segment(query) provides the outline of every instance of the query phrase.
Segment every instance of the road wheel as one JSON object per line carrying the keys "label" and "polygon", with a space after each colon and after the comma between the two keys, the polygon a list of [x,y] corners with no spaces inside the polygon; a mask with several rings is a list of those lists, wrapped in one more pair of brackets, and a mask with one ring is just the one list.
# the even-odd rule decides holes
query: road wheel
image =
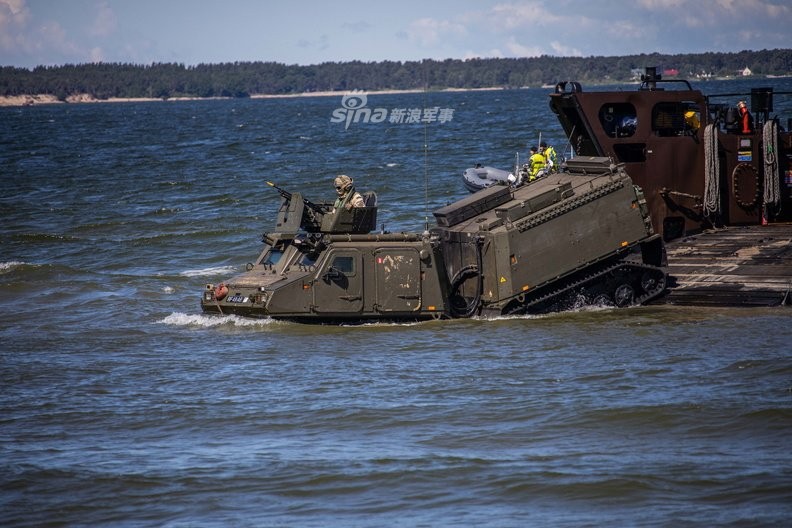
{"label": "road wheel", "polygon": [[634,289],[631,285],[626,283],[621,283],[616,289],[614,293],[614,299],[616,306],[621,307],[629,306],[633,303],[635,295]]}

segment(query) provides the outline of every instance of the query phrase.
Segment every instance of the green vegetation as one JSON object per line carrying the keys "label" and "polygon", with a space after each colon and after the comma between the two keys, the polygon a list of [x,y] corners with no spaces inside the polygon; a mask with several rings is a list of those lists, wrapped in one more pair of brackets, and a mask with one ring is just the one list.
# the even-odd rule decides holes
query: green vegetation
{"label": "green vegetation", "polygon": [[569,80],[591,83],[635,81],[635,71],[649,66],[678,71],[679,76],[692,79],[698,76],[735,77],[747,66],[756,75],[792,75],[792,49],[673,55],[645,54],[616,57],[556,57],[447,60],[360,62],[331,62],[305,66],[266,62],[242,62],[189,66],[171,63],[144,65],[105,63],[37,67],[33,69],[0,66],[0,95],[8,96],[38,94],[51,94],[62,100],[70,95],[87,93],[97,98],[245,97],[257,94],[293,94],[306,92],[360,90],[466,88],[539,86]]}

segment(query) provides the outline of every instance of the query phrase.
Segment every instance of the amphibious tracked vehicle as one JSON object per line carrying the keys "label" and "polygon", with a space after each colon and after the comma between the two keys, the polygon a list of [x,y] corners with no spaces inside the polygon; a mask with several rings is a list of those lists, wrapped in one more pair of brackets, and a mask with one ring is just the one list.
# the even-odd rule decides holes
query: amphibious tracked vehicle
{"label": "amphibious tracked vehicle", "polygon": [[645,198],[621,166],[602,157],[580,157],[568,162],[565,170],[521,186],[493,185],[433,212],[436,225],[422,233],[375,232],[377,221],[376,197],[368,194],[365,207],[334,210],[330,204],[312,202],[296,192],[280,190],[282,199],[274,232],[262,235],[264,247],[257,259],[248,265],[246,272],[219,284],[207,284],[200,302],[205,312],[297,320],[305,322],[338,322],[374,320],[414,320],[531,313],[563,308],[569,303],[603,303],[621,307],[647,302],[663,293],[666,282],[663,240],[654,231]]}

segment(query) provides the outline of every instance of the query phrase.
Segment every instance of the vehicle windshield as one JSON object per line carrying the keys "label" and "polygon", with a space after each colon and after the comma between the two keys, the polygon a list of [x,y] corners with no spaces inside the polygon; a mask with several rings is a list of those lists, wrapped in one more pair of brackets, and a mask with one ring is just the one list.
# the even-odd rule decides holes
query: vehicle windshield
{"label": "vehicle windshield", "polygon": [[317,253],[304,253],[300,255],[300,256],[297,262],[298,265],[307,267],[315,265],[316,260],[319,254]]}
{"label": "vehicle windshield", "polygon": [[283,255],[283,250],[274,248],[272,248],[266,252],[262,258],[259,263],[266,266],[275,266],[280,260]]}

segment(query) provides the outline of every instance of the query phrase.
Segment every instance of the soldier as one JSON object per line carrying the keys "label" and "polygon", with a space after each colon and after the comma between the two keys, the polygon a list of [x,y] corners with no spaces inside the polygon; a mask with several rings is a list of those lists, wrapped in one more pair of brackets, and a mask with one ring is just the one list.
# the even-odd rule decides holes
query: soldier
{"label": "soldier", "polygon": [[684,114],[684,118],[685,122],[686,130],[693,134],[700,128],[700,121],[696,111],[692,110],[687,110]]}
{"label": "soldier", "polygon": [[528,164],[529,166],[529,181],[533,181],[538,177],[541,170],[545,168],[546,161],[544,156],[536,150],[538,150],[536,146],[530,147],[530,153],[531,153]]}
{"label": "soldier", "polygon": [[552,146],[548,146],[546,142],[542,141],[540,145],[541,154],[544,156],[548,174],[551,172],[555,172],[558,170],[557,161],[557,155],[555,150]]}
{"label": "soldier", "polygon": [[365,207],[365,203],[361,194],[355,191],[353,179],[346,175],[340,175],[335,178],[334,183],[338,197],[334,204],[334,211],[342,207],[346,208],[348,210],[358,207]]}

